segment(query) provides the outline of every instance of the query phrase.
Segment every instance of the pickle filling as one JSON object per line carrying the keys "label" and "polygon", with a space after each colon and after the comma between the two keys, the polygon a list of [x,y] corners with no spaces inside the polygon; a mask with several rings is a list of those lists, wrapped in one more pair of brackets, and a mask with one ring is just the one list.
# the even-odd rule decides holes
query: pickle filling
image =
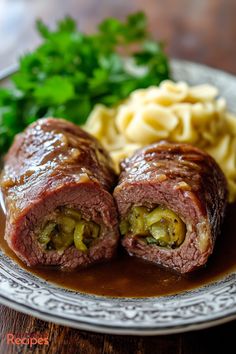
{"label": "pickle filling", "polygon": [[186,232],[186,225],[178,215],[171,210],[162,206],[158,206],[153,209],[141,206],[134,206],[129,213],[126,219],[122,220],[120,224],[120,231],[122,235],[129,233],[134,237],[139,238],[143,240],[148,244],[152,244],[160,246],[173,249],[179,247],[183,242],[185,238]]}
{"label": "pickle filling", "polygon": [[56,210],[55,215],[52,220],[48,220],[44,225],[44,226],[39,233],[38,240],[45,250],[55,250],[62,251],[73,245],[80,251],[87,252],[93,241],[99,237],[100,231],[100,226],[92,221],[87,221],[82,218],[81,213],[76,210],[71,208],[64,207]]}

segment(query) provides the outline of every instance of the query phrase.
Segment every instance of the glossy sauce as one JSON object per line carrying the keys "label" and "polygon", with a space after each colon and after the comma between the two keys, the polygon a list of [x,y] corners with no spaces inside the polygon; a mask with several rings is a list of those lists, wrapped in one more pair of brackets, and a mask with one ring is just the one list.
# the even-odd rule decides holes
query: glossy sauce
{"label": "glossy sauce", "polygon": [[61,287],[87,293],[105,296],[122,297],[145,297],[175,294],[202,286],[222,278],[236,270],[236,204],[228,206],[228,211],[225,220],[221,235],[218,237],[213,255],[210,258],[207,266],[193,273],[184,276],[164,269],[157,266],[136,258],[128,256],[124,251],[120,250],[116,258],[108,263],[99,264],[86,269],[74,271],[69,273],[60,271],[56,268],[30,268],[21,262],[9,248],[4,240],[4,230],[5,218],[3,212],[0,213],[0,246],[5,253],[26,270],[48,281],[56,284]]}

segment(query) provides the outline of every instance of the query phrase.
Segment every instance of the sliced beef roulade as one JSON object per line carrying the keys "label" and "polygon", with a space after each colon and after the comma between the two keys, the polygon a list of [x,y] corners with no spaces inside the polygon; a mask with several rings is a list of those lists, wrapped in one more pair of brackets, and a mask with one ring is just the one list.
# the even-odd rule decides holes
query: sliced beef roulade
{"label": "sliced beef roulade", "polygon": [[115,176],[110,159],[98,142],[92,137],[77,126],[65,120],[49,118],[42,119],[31,125],[21,134],[17,136],[5,159],[5,164],[1,179],[1,185],[6,207],[6,225],[5,238],[12,250],[29,266],[42,265],[57,265],[68,270],[111,258],[115,251],[118,240],[118,226],[116,209],[113,198],[110,192],[115,182]]}
{"label": "sliced beef roulade", "polygon": [[129,253],[147,260],[173,269],[183,273],[189,272],[206,263],[208,257],[212,253],[216,237],[220,230],[227,202],[227,191],[225,177],[213,158],[204,152],[190,145],[184,144],[176,144],[165,142],[160,142],[142,149],[122,163],[122,170],[118,185],[113,193],[117,203],[120,216],[120,230],[123,236],[122,243]]}

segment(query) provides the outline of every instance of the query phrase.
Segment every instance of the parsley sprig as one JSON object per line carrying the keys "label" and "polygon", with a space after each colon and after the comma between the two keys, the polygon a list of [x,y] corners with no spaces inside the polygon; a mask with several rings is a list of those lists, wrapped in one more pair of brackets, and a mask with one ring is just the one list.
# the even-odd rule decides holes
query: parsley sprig
{"label": "parsley sprig", "polygon": [[[1,153],[5,152],[11,143],[14,135],[30,123],[41,117],[49,116],[60,117],[70,120],[78,124],[83,124],[96,103],[101,103],[111,106],[116,104],[121,100],[127,97],[133,90],[158,84],[169,77],[169,70],[168,59],[163,50],[163,45],[151,39],[150,34],[147,29],[147,19],[143,13],[139,12],[127,17],[126,21],[122,22],[114,18],[108,18],[99,25],[96,34],[86,34],[77,29],[75,21],[68,17],[58,22],[56,30],[52,31],[41,21],[37,21],[37,29],[42,38],[42,44],[34,51],[25,55],[20,59],[18,72],[11,78],[13,86],[11,89],[0,88],[0,145]],[[136,67],[136,71],[130,68]]]}

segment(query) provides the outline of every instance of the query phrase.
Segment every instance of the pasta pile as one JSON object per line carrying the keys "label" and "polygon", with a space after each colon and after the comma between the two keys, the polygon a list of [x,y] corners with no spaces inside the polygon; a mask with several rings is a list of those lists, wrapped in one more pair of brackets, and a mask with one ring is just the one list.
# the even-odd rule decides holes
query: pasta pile
{"label": "pasta pile", "polygon": [[91,113],[84,128],[98,139],[110,153],[119,172],[119,162],[126,157],[132,155],[134,151],[143,146],[162,140],[190,143],[206,151],[213,156],[221,167],[228,181],[229,193],[229,200],[232,202],[236,200],[236,116],[228,112],[225,99],[217,98],[218,94],[217,88],[208,84],[190,87],[186,82],[175,83],[168,80],[161,83],[159,87],[151,87],[134,91],[128,98],[115,108],[108,108],[102,105],[97,105]]}

